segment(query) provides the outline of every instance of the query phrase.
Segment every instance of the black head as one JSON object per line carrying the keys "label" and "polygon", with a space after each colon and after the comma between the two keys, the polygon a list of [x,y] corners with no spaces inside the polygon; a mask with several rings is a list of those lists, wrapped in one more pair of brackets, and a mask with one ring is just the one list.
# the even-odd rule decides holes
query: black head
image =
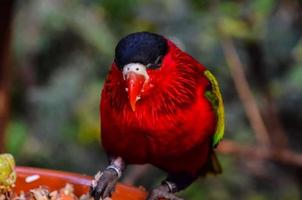
{"label": "black head", "polygon": [[150,68],[156,68],[160,67],[162,59],[168,51],[168,47],[167,42],[165,38],[157,34],[146,32],[139,32],[133,33],[128,35],[120,40],[115,49],[115,61],[118,67],[121,69],[127,64],[132,63],[140,63]]}

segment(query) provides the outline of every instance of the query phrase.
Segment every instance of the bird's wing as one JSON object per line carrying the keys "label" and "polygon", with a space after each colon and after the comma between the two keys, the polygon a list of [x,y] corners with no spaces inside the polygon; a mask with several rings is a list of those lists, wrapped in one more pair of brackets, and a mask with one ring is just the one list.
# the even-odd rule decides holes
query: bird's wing
{"label": "bird's wing", "polygon": [[211,103],[213,107],[216,112],[217,116],[217,123],[215,133],[213,137],[212,143],[213,147],[216,147],[219,143],[223,137],[224,133],[225,124],[224,119],[224,108],[223,101],[219,86],[217,81],[215,77],[209,70],[205,70],[204,73],[205,76],[209,81],[211,85],[211,89],[207,91],[206,91],[205,95]]}

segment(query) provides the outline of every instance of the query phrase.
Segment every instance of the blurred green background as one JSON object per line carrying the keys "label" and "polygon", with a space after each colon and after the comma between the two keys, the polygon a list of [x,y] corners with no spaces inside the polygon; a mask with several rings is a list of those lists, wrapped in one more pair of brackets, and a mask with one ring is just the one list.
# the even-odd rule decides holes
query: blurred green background
{"label": "blurred green background", "polygon": [[[153,0],[30,0],[24,1],[18,0],[15,4],[13,14],[11,44],[11,62],[10,111],[5,138],[5,151],[10,152],[15,156],[18,165],[23,165],[72,171],[92,175],[107,164],[104,152],[100,145],[99,136],[99,109],[100,93],[104,79],[113,59],[115,46],[119,39],[129,33],[143,30],[162,34],[176,42],[179,46],[208,67],[217,77],[220,83],[226,107],[226,138],[257,150],[258,143],[246,112],[236,90],[236,75],[232,76],[226,54],[229,48],[223,45],[227,40],[234,47],[241,62],[252,93],[256,101],[269,135],[270,140],[275,149],[288,149],[297,153],[302,153],[302,18],[301,0],[238,0],[234,1],[220,0]],[[289,164],[285,161],[281,162],[276,159],[264,159],[223,152],[219,155],[223,168],[223,174],[216,177],[210,176],[205,179],[200,179],[180,195],[186,199],[195,200],[205,199],[222,200],[240,199],[251,200],[279,199],[284,200],[302,199],[302,165]],[[142,185],[148,188],[156,186],[165,175],[159,170],[149,166],[144,168],[130,167],[124,177],[125,182]],[[137,175],[140,168],[143,173]],[[301,155],[297,161],[301,163]]]}

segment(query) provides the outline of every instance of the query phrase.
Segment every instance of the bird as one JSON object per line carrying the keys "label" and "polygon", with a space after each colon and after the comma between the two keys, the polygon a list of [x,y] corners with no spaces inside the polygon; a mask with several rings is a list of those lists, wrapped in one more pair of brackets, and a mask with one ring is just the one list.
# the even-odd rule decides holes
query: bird
{"label": "bird", "polygon": [[101,95],[100,108],[101,130],[101,141],[108,157],[108,167],[98,174],[97,178],[92,183],[90,189],[90,195],[96,199],[111,197],[113,191],[118,180],[128,164],[151,164],[167,173],[166,179],[162,181],[160,185],[154,188],[148,195],[149,200],[165,199],[180,200],[176,193],[186,188],[198,178],[210,173],[215,174],[220,174],[222,170],[214,150],[223,138],[225,125],[224,120],[224,109],[223,100],[217,79],[206,67],[180,48],[171,40],[159,34],[144,31],[131,33],[125,36],[117,43],[113,62],[104,83]]}

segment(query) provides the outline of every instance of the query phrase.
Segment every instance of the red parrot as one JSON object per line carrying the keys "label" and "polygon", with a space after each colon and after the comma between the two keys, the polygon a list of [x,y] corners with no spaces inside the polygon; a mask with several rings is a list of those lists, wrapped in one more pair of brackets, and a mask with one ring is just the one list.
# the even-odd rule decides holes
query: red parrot
{"label": "red parrot", "polygon": [[115,49],[115,58],[103,87],[100,106],[101,128],[101,140],[104,148],[108,155],[110,164],[91,185],[90,194],[97,199],[110,196],[118,179],[128,164],[142,164],[149,163],[167,172],[168,176],[159,187],[155,188],[149,195],[149,200],[153,200],[161,198],[178,200],[174,193],[187,187],[199,177],[209,172],[217,174],[221,172],[221,168],[213,150],[224,136],[224,112],[222,96],[216,79],[207,68],[185,52],[180,49],[170,40],[158,34],[146,32],[138,32],[130,34],[119,41]]}

